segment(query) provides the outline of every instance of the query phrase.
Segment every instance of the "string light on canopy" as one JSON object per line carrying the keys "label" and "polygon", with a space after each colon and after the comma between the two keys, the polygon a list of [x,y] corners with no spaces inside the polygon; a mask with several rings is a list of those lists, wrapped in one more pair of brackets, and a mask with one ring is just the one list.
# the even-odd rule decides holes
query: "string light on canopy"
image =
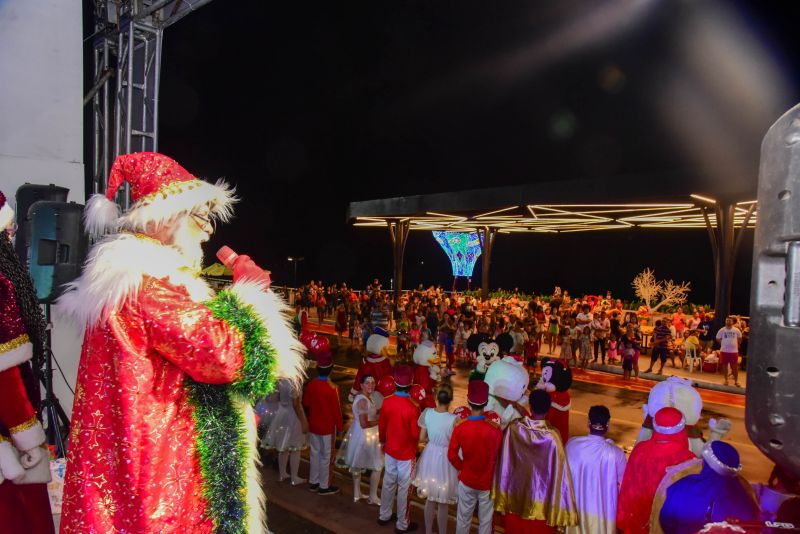
{"label": "string light on canopy", "polygon": [[471,279],[475,264],[481,253],[482,243],[479,234],[475,232],[463,232],[433,231],[432,233],[435,239],[447,255],[451,263],[454,280],[454,288],[457,277],[464,277],[468,279],[468,284]]}

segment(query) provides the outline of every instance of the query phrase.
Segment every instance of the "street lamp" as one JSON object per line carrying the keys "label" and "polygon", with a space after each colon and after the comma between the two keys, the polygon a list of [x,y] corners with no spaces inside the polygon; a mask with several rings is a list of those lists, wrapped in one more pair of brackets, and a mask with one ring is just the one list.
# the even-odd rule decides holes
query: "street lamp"
{"label": "street lamp", "polygon": [[293,257],[289,256],[286,260],[294,264],[294,287],[297,288],[297,267],[298,263],[304,260],[304,257]]}

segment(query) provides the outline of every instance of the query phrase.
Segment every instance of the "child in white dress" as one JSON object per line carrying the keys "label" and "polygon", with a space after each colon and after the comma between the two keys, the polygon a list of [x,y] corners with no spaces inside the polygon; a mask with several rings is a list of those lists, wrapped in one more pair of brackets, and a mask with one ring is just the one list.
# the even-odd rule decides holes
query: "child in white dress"
{"label": "child in white dress", "polygon": [[301,403],[302,391],[289,380],[281,379],[277,383],[278,403],[278,408],[271,420],[261,444],[264,449],[274,449],[278,451],[279,471],[279,481],[283,481],[290,477],[286,472],[287,462],[291,465],[291,484],[296,485],[306,482],[298,475],[300,460],[300,450],[307,448],[308,423]]}
{"label": "child in white dress", "polygon": [[378,410],[372,397],[377,383],[372,375],[365,375],[361,381],[361,391],[355,398],[352,405],[353,421],[343,440],[335,461],[337,466],[349,468],[353,477],[354,503],[366,497],[361,494],[360,488],[361,476],[363,472],[370,471],[370,491],[368,500],[369,504],[380,505],[380,500],[377,493],[380,476],[383,466],[383,454],[380,447],[378,431]]}
{"label": "child in white dress", "polygon": [[458,472],[449,461],[447,456],[449,443],[457,416],[448,411],[453,395],[452,387],[446,383],[440,385],[436,391],[437,407],[424,410],[420,416],[418,423],[421,429],[420,440],[424,441],[427,437],[427,444],[419,459],[415,478],[413,482],[419,496],[427,500],[424,511],[426,534],[432,534],[433,528],[434,516],[437,520],[439,534],[445,534],[447,525],[448,505],[457,503],[458,483]]}

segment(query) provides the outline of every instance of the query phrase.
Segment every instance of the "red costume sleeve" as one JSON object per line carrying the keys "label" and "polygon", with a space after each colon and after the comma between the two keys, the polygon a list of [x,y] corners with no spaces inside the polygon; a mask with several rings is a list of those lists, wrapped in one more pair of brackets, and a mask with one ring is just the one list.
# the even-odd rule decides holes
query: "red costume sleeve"
{"label": "red costume sleeve", "polygon": [[454,430],[451,438],[448,450],[448,458],[451,464],[458,470],[462,470],[463,466],[463,462],[459,455],[460,446],[459,437],[459,427],[457,426]]}
{"label": "red costume sleeve", "polygon": [[335,401],[335,410],[336,424],[335,428],[336,432],[343,432],[343,419],[338,390],[335,384],[329,383],[332,389],[332,401],[336,400]]}
{"label": "red costume sleeve", "polygon": [[381,444],[385,444],[386,440],[387,420],[387,416],[388,410],[386,409],[391,407],[391,402],[386,402],[390,399],[386,399],[381,410],[379,414],[378,426],[379,430],[379,440]]}
{"label": "red costume sleeve", "polygon": [[243,364],[242,341],[241,333],[225,321],[214,316],[208,307],[190,299],[186,291],[161,280],[151,279],[145,281],[139,296],[139,311],[144,319],[150,343],[157,352],[199,382],[214,384],[222,384],[234,382]]}
{"label": "red costume sleeve", "polygon": [[12,433],[14,428],[35,419],[35,413],[30,402],[29,402],[20,371],[18,367],[13,367],[4,371],[0,372],[0,408],[0,423]]}
{"label": "red costume sleeve", "polygon": [[413,442],[415,443],[419,441],[419,436],[421,432],[418,422],[419,420],[420,410],[416,408],[414,416],[409,419],[409,431]]}

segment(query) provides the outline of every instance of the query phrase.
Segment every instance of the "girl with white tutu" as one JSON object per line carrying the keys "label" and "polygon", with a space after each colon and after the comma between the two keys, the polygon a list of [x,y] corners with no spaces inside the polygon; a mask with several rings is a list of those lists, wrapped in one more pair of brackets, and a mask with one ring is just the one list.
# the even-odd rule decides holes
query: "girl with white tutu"
{"label": "girl with white tutu", "polygon": [[458,479],[458,472],[449,461],[447,456],[449,444],[457,415],[448,412],[453,396],[452,387],[446,383],[440,385],[436,391],[437,407],[425,409],[420,416],[418,423],[421,429],[420,440],[424,441],[427,437],[428,442],[417,463],[416,477],[412,483],[416,486],[418,495],[426,500],[424,512],[426,534],[432,534],[434,517],[437,519],[439,534],[445,534],[448,516],[448,505],[457,503]]}
{"label": "girl with white tutu", "polygon": [[370,471],[370,488],[368,500],[369,504],[380,505],[380,500],[377,494],[381,471],[383,467],[383,455],[380,445],[378,431],[378,410],[373,399],[376,383],[375,378],[370,375],[364,375],[361,380],[361,391],[355,398],[352,405],[353,421],[343,440],[335,461],[337,466],[349,468],[353,477],[354,503],[364,498],[360,489],[361,476],[363,472]]}
{"label": "girl with white tutu", "polygon": [[[302,390],[291,381],[286,379],[282,379],[277,382],[278,407],[272,418],[260,446],[266,449],[274,449],[278,451],[279,471],[279,481],[283,481],[290,477],[292,485],[302,484],[306,481],[299,477],[300,451],[307,447],[308,424],[301,402]],[[286,473],[287,463],[290,463],[291,475]]]}

